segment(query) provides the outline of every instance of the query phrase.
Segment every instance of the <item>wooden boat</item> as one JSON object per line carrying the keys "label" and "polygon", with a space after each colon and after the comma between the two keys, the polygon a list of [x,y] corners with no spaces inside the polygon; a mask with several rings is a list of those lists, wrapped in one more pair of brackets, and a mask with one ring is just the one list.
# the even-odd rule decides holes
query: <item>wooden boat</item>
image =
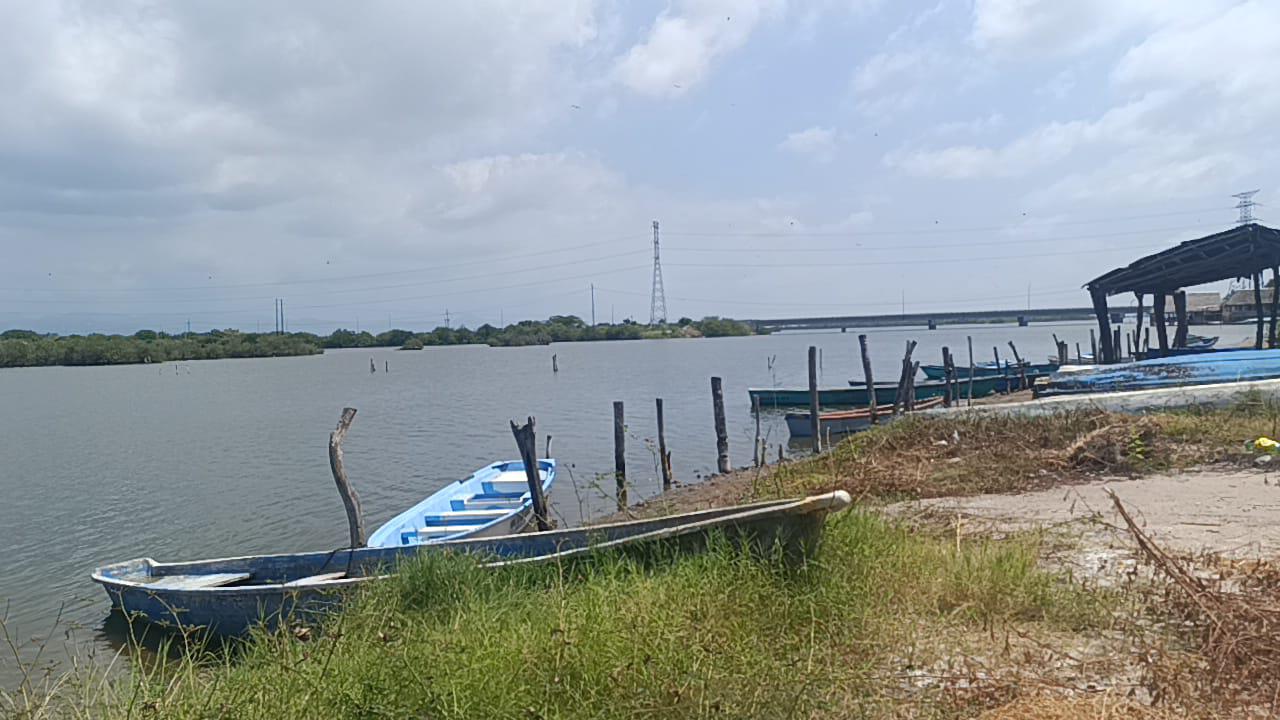
{"label": "wooden boat", "polygon": [[[871,416],[870,407],[853,410],[819,413],[820,432],[829,432],[834,435],[847,434],[869,429]],[[802,413],[786,413],[785,418],[791,438],[812,438],[811,415],[807,412]],[[945,400],[941,397],[934,397],[917,403],[916,411],[941,406]],[[876,413],[877,420],[886,421],[894,416],[892,405],[877,406]]]}
{"label": "wooden boat", "polygon": [[1212,352],[1160,358],[1117,364],[1086,367],[1055,373],[1037,388],[1037,396],[1046,396],[1149,389],[1271,379],[1280,377],[1280,350],[1238,350]]}
{"label": "wooden boat", "polygon": [[338,607],[348,591],[395,574],[398,565],[425,552],[455,552],[476,555],[489,567],[544,562],[565,562],[602,552],[641,553],[664,547],[681,552],[700,550],[714,533],[739,546],[771,548],[778,544],[792,557],[802,556],[814,549],[827,514],[844,509],[852,502],[848,493],[838,491],[799,499],[781,500],[580,528],[384,548],[341,549],[323,552],[239,557],[163,564],[147,557],[103,566],[93,572],[92,579],[104,586],[114,608],[131,618],[180,629],[202,629],[222,635],[238,635],[261,623],[272,628],[280,623],[311,622]]}
{"label": "wooden boat", "polygon": [[[809,390],[805,388],[777,388],[773,389],[752,388],[747,391],[752,398],[760,397],[761,408],[789,407],[804,407],[809,405]],[[856,407],[869,405],[869,395],[862,380],[851,380],[849,387],[819,389],[819,401],[822,406],[851,406]],[[917,401],[945,395],[947,385],[941,381],[927,381],[915,384]],[[875,383],[876,405],[892,405],[897,395],[897,383]],[[996,392],[1001,383],[1001,377],[974,378],[974,397],[982,397]],[[967,377],[960,390],[963,397],[967,392],[968,382]]]}
{"label": "wooden boat", "polygon": [[[1019,366],[1015,364],[1006,362],[998,366],[993,362],[974,364],[974,378],[996,376],[1019,375]],[[921,365],[920,369],[929,380],[942,380],[945,376],[945,368],[941,365]],[[1051,372],[1055,365],[1050,363],[1042,364],[1033,364],[1024,359],[1022,366],[1028,374],[1046,372]],[[967,381],[969,368],[965,366],[958,366],[956,367],[957,379]]]}
{"label": "wooden boat", "polygon": [[[520,460],[495,463],[443,488],[384,524],[368,538],[369,547],[392,547],[436,542],[467,537],[486,537],[517,533],[526,529],[533,518],[533,506],[524,465]],[[550,491],[556,476],[556,464],[554,459],[538,460],[540,478],[544,495]]]}

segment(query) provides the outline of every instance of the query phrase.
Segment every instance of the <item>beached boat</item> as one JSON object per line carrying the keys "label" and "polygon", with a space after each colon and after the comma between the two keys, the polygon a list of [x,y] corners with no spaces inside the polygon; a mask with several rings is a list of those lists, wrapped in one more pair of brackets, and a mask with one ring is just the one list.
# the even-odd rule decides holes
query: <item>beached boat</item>
{"label": "beached boat", "polygon": [[1053,374],[1037,388],[1037,395],[1042,396],[1150,389],[1272,379],[1280,377],[1280,350],[1235,350],[1167,357],[1127,363],[1086,367]]}
{"label": "beached boat", "polygon": [[[751,388],[747,391],[752,398],[759,397],[762,408],[803,407],[809,405],[809,390],[805,388]],[[819,401],[821,406],[869,406],[869,396],[863,380],[849,380],[850,386],[843,388],[819,388]],[[917,401],[946,395],[946,383],[939,381],[926,381],[915,384]],[[1004,383],[1001,377],[974,378],[974,397],[982,397],[996,392]],[[876,405],[893,405],[897,395],[897,383],[875,383]],[[968,378],[962,382],[957,381],[961,397],[967,397]]]}
{"label": "beached boat", "polygon": [[425,552],[455,552],[475,555],[492,567],[541,562],[566,562],[600,552],[650,552],[655,546],[684,552],[702,549],[714,533],[739,546],[781,548],[791,557],[801,557],[814,549],[827,514],[844,509],[852,502],[848,493],[837,491],[801,499],[781,500],[580,528],[385,548],[365,548],[168,563],[142,558],[99,567],[91,578],[105,587],[114,608],[131,618],[180,629],[203,628],[221,635],[240,635],[261,622],[272,628],[282,621],[308,623],[339,606],[346,592],[395,573],[398,565]]}
{"label": "beached boat", "polygon": [[[533,506],[524,464],[520,460],[495,463],[443,488],[384,524],[368,538],[369,547],[391,547],[437,542],[468,537],[485,537],[511,534],[523,531],[533,519]],[[556,476],[556,462],[552,459],[538,460],[540,479],[544,495],[550,492]]]}
{"label": "beached boat", "polygon": [[[871,412],[868,407],[854,410],[819,413],[820,432],[829,432],[833,435],[847,434],[861,431],[870,427]],[[786,413],[785,418],[791,438],[812,438],[812,429],[809,412],[801,413]],[[893,417],[893,405],[878,405],[875,413],[878,421],[886,422]],[[915,410],[921,410],[941,406],[945,400],[941,397],[934,397],[917,403]]]}

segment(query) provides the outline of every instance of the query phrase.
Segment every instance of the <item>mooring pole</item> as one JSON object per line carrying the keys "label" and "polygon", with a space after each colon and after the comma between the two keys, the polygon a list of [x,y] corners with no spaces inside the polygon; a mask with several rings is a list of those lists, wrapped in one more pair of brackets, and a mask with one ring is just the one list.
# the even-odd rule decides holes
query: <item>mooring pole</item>
{"label": "mooring pole", "polygon": [[760,467],[765,461],[761,444],[761,430],[760,401],[759,396],[752,396],[752,411],[755,422],[755,433],[753,445],[753,467]]}
{"label": "mooring pole", "polygon": [[808,369],[810,424],[813,440],[813,452],[820,452],[822,448],[822,441],[820,433],[820,408],[817,367],[817,349],[814,345],[808,348]]}
{"label": "mooring pole", "polygon": [[975,368],[972,337],[967,335],[967,340],[969,360],[969,372],[967,398],[968,406],[972,405],[975,372]]}
{"label": "mooring pole", "polygon": [[335,430],[331,432],[329,443],[329,458],[332,473],[339,492],[342,497],[349,524],[350,548],[365,547],[367,540],[359,497],[350,483],[344,468],[342,444],[357,412],[355,408],[343,408],[342,414]]}
{"label": "mooring pole", "polygon": [[628,505],[627,498],[625,461],[625,432],[624,405],[623,401],[614,401],[613,406],[613,417],[614,431],[616,496],[617,506],[620,511],[625,509]]}
{"label": "mooring pole", "polygon": [[877,403],[876,393],[872,371],[872,366],[869,354],[867,338],[866,334],[860,334],[858,338],[860,347],[861,356],[864,372],[865,383],[868,395],[868,405],[870,420],[871,424],[878,424]]}
{"label": "mooring pole", "polygon": [[717,440],[717,468],[720,473],[728,473],[731,468],[725,416],[722,381],[721,377],[711,377],[711,386],[713,405],[714,424]]}
{"label": "mooring pole", "polygon": [[662,475],[664,491],[670,487],[672,483],[669,452],[666,447],[664,412],[663,398],[656,398],[657,427],[659,450],[659,461]]}
{"label": "mooring pole", "polygon": [[[510,426],[521,456],[531,497],[536,525],[539,531],[546,531],[552,528],[544,494],[539,465],[537,460],[536,449],[535,418],[528,416],[526,425],[520,426],[514,421],[510,421]],[[550,437],[548,437],[548,455],[550,448]]]}

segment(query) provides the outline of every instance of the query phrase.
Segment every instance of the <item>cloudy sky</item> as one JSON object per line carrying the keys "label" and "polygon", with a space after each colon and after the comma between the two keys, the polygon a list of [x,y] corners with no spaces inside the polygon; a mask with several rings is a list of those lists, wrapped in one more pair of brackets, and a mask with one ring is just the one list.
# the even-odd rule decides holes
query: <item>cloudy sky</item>
{"label": "cloudy sky", "polygon": [[341,2],[54,0],[0,2],[0,325],[69,332],[272,326],[273,298],[284,297],[292,329],[414,327],[507,322],[557,313],[590,314],[590,283],[596,284],[597,319],[649,318],[652,219],[660,219],[669,314],[757,317],[1002,307],[1041,306],[1084,305],[1083,281],[1141,254],[1233,224],[1232,193],[1259,188],[1260,217],[1280,221],[1280,92],[1280,2],[1255,0],[903,0],[510,0]]}

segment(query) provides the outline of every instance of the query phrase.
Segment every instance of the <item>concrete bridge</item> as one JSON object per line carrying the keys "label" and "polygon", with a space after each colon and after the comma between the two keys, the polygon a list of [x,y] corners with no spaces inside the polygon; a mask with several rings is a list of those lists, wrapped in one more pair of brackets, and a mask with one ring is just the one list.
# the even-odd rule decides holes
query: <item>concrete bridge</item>
{"label": "concrete bridge", "polygon": [[[933,328],[941,324],[1012,323],[1025,325],[1031,322],[1053,322],[1095,320],[1094,310],[1090,307],[1056,308],[1025,310],[965,311],[870,315],[741,320],[752,325],[758,332],[811,329],[839,329],[897,326],[924,326]],[[1111,313],[1118,316],[1123,313]],[[1120,321],[1117,316],[1113,321]]]}

